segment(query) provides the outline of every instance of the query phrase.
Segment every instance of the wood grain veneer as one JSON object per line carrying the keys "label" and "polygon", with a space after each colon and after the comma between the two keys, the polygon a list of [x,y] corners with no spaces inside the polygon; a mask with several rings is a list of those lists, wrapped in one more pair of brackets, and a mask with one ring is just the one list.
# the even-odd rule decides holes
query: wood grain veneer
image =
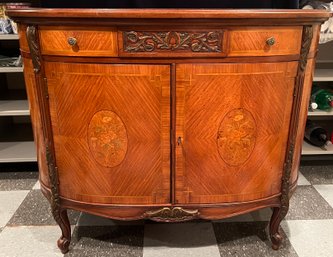
{"label": "wood grain veneer", "polygon": [[[302,148],[302,144],[304,137],[304,133],[305,129],[308,110],[308,105],[311,93],[313,76],[314,76],[315,64],[315,58],[309,58],[309,64],[305,73],[304,87],[301,105],[299,124],[298,130],[296,135],[297,141],[294,156],[294,162],[292,170],[291,179],[291,183],[295,183],[297,180],[299,172],[299,166]],[[313,26],[315,36],[313,38],[310,49],[310,53],[314,53],[316,57],[318,45],[320,33],[319,34],[320,26],[316,25],[318,26]]]}
{"label": "wood grain veneer", "polygon": [[25,66],[25,76],[38,155],[42,193],[50,200],[52,213],[62,232],[57,244],[64,254],[69,250],[71,231],[66,209],[74,209],[110,218],[127,220],[144,219],[166,222],[178,222],[197,218],[220,219],[268,207],[273,208],[269,229],[273,249],[278,249],[283,239],[278,228],[289,207],[289,199],[296,186],[303,133],[318,41],[320,24],[329,17],[329,13],[321,10],[204,10],[113,9],[30,9],[26,10],[9,10],[8,14],[19,23],[20,46]]}
{"label": "wood grain veneer", "polygon": [[[117,44],[117,35],[116,28],[110,27],[106,28],[86,27],[47,27],[40,27],[40,41],[42,54],[49,55],[58,55],[81,56],[107,56],[114,57],[118,55]],[[68,41],[69,38],[75,38],[77,41],[75,45],[70,45]]]}
{"label": "wood grain veneer", "polygon": [[[266,27],[258,28],[252,27],[234,28],[229,31],[230,42],[230,46],[228,56],[259,56],[282,55],[290,55],[299,53],[300,49],[300,45],[302,34],[302,27],[281,27],[275,26],[273,27]],[[266,41],[271,38],[276,42],[272,45],[268,45]]]}
{"label": "wood grain veneer", "polygon": [[[100,19],[111,18],[125,18],[129,19],[134,18],[147,19],[151,18],[160,19],[198,19],[202,18],[209,19],[259,19],[263,20],[270,19],[291,19],[296,21],[294,22],[303,22],[304,19],[314,22],[320,22],[330,17],[330,13],[320,10],[298,10],[276,9],[236,9],[232,10],[228,9],[156,9],[149,9],[68,9],[70,8],[63,9],[59,8],[55,9],[39,8],[32,8],[24,10],[17,10],[13,9],[6,12],[13,18],[34,18],[34,19],[43,17],[48,18],[96,18]],[[53,21],[48,22],[52,23]]]}
{"label": "wood grain veneer", "polygon": [[[55,150],[60,181],[59,188],[61,195],[70,199],[88,202],[126,204],[131,199],[130,204],[147,204],[166,203],[170,202],[170,88],[170,77],[169,66],[163,65],[105,65],[52,63],[46,62],[45,67],[45,73],[48,79],[48,87],[52,128],[54,134]],[[120,159],[113,163],[111,158],[107,164],[107,157],[113,155]],[[92,124],[95,120],[100,120],[100,124]]]}
{"label": "wood grain veneer", "polygon": [[245,201],[263,198],[279,193],[281,186],[280,179],[286,150],[295,80],[297,69],[297,62],[289,63],[235,64],[181,64],[177,66],[177,72],[176,135],[182,138],[181,144],[176,148],[176,203],[215,203]]}
{"label": "wood grain veneer", "polygon": [[37,156],[39,171],[39,178],[40,182],[49,187],[50,185],[48,173],[48,169],[46,157],[46,150],[43,131],[41,121],[41,116],[40,105],[38,102],[37,91],[35,84],[35,76],[32,63],[30,59],[24,58],[24,73],[26,90],[29,102],[30,115],[31,121],[33,127],[34,141],[36,145],[37,151]]}
{"label": "wood grain veneer", "polygon": [[23,24],[22,25],[18,25],[19,27],[18,26],[19,43],[21,52],[28,53],[30,52],[29,47],[27,40],[26,35],[27,26]]}

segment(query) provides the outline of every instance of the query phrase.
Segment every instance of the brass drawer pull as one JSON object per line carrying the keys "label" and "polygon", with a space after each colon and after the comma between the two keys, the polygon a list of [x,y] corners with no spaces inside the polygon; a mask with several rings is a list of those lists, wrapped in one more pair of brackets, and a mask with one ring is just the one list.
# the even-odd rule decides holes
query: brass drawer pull
{"label": "brass drawer pull", "polygon": [[267,39],[266,42],[267,45],[272,46],[274,45],[276,41],[274,37],[271,37]]}
{"label": "brass drawer pull", "polygon": [[74,37],[69,37],[67,41],[69,45],[73,47],[74,46],[77,44],[77,39]]}

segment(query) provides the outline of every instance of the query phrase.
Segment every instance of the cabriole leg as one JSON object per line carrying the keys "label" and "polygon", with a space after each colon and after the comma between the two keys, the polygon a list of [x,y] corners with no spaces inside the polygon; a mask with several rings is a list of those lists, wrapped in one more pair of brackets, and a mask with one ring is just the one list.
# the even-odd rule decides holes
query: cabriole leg
{"label": "cabriole leg", "polygon": [[60,227],[61,228],[62,234],[60,238],[58,239],[57,244],[59,248],[63,254],[67,253],[69,251],[69,247],[71,239],[71,230],[70,223],[68,218],[67,211],[66,209],[61,209],[57,212],[59,213],[53,213],[53,215],[56,221]]}
{"label": "cabriole leg", "polygon": [[282,208],[278,207],[275,207],[271,209],[273,209],[273,213],[270,220],[269,231],[272,244],[272,248],[275,250],[278,250],[281,245],[283,238],[280,231],[280,224],[285,215],[282,215]]}

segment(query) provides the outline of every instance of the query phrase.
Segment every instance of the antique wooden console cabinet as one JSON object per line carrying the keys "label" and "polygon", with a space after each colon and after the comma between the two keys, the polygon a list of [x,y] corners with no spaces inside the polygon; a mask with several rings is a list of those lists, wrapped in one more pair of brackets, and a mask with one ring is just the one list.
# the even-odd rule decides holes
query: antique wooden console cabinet
{"label": "antique wooden console cabinet", "polygon": [[133,10],[31,9],[8,11],[9,15],[19,23],[21,52],[24,58],[24,70],[38,155],[42,191],[50,201],[54,217],[63,232],[57,244],[64,253],[68,251],[71,235],[66,209],[74,209],[106,217],[125,220],[148,219],[165,222],[176,222],[194,219],[220,219],[267,207],[274,209],[270,224],[270,235],[274,249],[279,248],[282,238],[278,227],[288,211],[290,194],[296,187],[300,152],[319,34],[320,24],[330,16],[324,11],[282,10],[176,10],[139,9]]}

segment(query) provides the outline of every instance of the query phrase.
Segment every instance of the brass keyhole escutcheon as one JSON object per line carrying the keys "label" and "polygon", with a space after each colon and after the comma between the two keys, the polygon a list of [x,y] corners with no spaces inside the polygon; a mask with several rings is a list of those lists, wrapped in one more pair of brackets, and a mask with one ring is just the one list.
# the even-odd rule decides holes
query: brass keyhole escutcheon
{"label": "brass keyhole escutcheon", "polygon": [[74,37],[69,37],[67,41],[70,46],[72,46],[72,47],[77,45],[77,39]]}
{"label": "brass keyhole escutcheon", "polygon": [[182,144],[182,139],[183,138],[179,137],[177,139],[177,144],[178,146]]}
{"label": "brass keyhole escutcheon", "polygon": [[267,45],[272,46],[276,43],[276,41],[274,37],[271,37],[267,39],[266,42]]}

